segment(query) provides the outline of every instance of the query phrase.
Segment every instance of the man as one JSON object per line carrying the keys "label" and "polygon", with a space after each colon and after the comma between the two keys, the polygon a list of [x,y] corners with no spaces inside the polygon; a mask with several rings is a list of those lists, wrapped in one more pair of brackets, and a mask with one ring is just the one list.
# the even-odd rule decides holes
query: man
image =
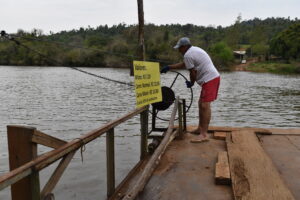
{"label": "man", "polygon": [[211,59],[207,53],[202,49],[198,47],[192,46],[190,41],[188,37],[184,37],[179,40],[174,48],[178,50],[183,56],[183,62],[162,67],[161,73],[165,73],[171,69],[180,69],[187,68],[190,72],[190,81],[185,81],[188,88],[192,87],[196,81],[202,88],[198,104],[199,108],[199,123],[198,128],[192,131],[191,133],[200,135],[194,140],[190,141],[196,143],[201,142],[208,141],[208,136],[207,132],[211,117],[211,102],[217,99],[217,97],[220,81],[220,75],[214,65]]}

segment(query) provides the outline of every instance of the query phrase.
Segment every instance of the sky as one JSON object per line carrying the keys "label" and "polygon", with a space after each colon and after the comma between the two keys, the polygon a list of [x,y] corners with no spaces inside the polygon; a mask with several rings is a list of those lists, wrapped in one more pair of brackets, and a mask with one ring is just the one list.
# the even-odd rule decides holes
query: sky
{"label": "sky", "polygon": [[[100,25],[105,25],[112,26],[120,23],[133,24],[138,24],[137,4],[137,0],[0,0],[0,30],[4,30],[8,33],[15,33],[19,29],[30,31],[35,28],[42,29],[46,35],[51,31],[56,32],[67,30],[77,29],[81,27],[87,28],[89,26],[94,28]],[[189,23],[197,25],[208,26],[227,26],[232,25],[240,13],[243,20],[252,19],[256,17],[262,19],[269,17],[281,17],[300,18],[300,0],[249,0],[247,1],[237,0],[144,0],[144,14],[146,23],[162,24],[185,24]]]}

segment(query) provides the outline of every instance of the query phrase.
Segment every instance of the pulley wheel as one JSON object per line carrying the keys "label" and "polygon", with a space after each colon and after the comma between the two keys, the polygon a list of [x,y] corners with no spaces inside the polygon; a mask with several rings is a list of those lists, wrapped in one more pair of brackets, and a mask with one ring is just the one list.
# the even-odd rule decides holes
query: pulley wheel
{"label": "pulley wheel", "polygon": [[175,95],[172,89],[168,87],[164,86],[162,88],[161,86],[162,94],[162,100],[161,102],[153,103],[152,106],[157,110],[165,110],[169,108],[174,102],[175,100]]}

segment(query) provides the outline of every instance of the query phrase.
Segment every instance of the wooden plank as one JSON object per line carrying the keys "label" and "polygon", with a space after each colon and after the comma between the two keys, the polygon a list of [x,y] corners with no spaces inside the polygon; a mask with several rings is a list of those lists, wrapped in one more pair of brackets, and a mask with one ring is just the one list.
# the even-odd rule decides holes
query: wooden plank
{"label": "wooden plank", "polygon": [[300,158],[300,136],[274,135],[271,136],[267,136],[259,137],[261,144],[265,151],[270,157],[276,167],[280,173],[280,175],[283,179],[293,194],[296,199],[300,199]]}
{"label": "wooden plank", "polygon": [[[214,126],[210,126],[209,129],[209,133],[212,133],[218,131],[228,132],[232,131],[245,130],[251,130],[255,132],[262,133],[269,135],[270,133],[273,135],[300,135],[300,128],[292,128],[288,129],[278,128],[252,128],[246,127],[248,128],[236,127],[224,127]],[[196,126],[188,126],[187,129],[189,131],[194,129],[198,127]]]}
{"label": "wooden plank", "polygon": [[215,183],[219,185],[230,185],[231,182],[230,173],[229,165],[228,160],[227,151],[223,151],[218,153],[218,162],[216,163],[215,174]]}
{"label": "wooden plank", "polygon": [[149,121],[148,123],[149,113],[149,107],[148,105],[148,109],[144,111],[140,114],[141,134],[140,152],[140,160],[142,160],[146,157],[148,152],[147,153],[148,143],[148,127]]}
{"label": "wooden plank", "polygon": [[300,136],[300,129],[284,129],[272,128],[267,129],[272,132],[272,135],[291,135]]}
{"label": "wooden plank", "polygon": [[[19,173],[15,176],[11,178],[8,176],[7,175],[9,174],[6,174],[2,176],[1,175],[0,182],[0,191],[9,186],[30,175],[32,173],[32,169],[31,168],[27,169],[26,167],[26,169],[23,167],[19,167],[21,168],[17,168],[18,172]],[[5,180],[7,181],[4,181]]]}
{"label": "wooden plank", "polygon": [[[251,127],[253,128],[246,127],[248,128],[236,127],[226,127],[210,126],[209,129],[209,131],[213,132],[218,131],[231,131],[246,130],[250,130],[255,132],[259,134],[272,135],[300,135],[300,128],[259,128]],[[189,127],[192,129],[193,129],[193,127]]]}
{"label": "wooden plank", "polygon": [[73,151],[65,156],[61,161],[57,167],[47,183],[44,187],[41,193],[41,198],[44,199],[47,195],[51,193],[55,187],[62,176],[65,170],[69,164],[76,152],[77,151]]}
{"label": "wooden plank", "polygon": [[152,156],[144,169],[143,173],[141,175],[135,184],[124,197],[123,200],[134,200],[138,194],[138,193],[142,191],[147,182],[151,176],[151,175],[156,168],[159,163],[161,158],[165,151],[167,147],[170,143],[176,136],[178,134],[178,130],[171,132],[167,133],[160,145]]}
{"label": "wooden plank", "polygon": [[182,99],[183,107],[183,124],[184,128],[183,126],[185,133],[187,129],[187,118],[186,113],[187,115],[186,110],[186,100],[184,99]]}
{"label": "wooden plank", "polygon": [[[31,139],[36,128],[31,127],[19,126],[7,126],[8,147],[9,151],[9,161],[10,171],[18,168],[24,164],[31,161],[37,157],[37,144],[31,142]],[[11,194],[12,200],[21,200],[25,199],[38,200],[40,199],[40,190],[39,175],[38,171],[33,170],[30,175],[26,177],[11,185]]]}
{"label": "wooden plank", "polygon": [[184,137],[183,126],[183,107],[182,107],[183,105],[181,101],[179,101],[178,104],[178,136],[177,134],[176,138],[181,139],[185,138]]}
{"label": "wooden plank", "polygon": [[58,148],[67,143],[66,141],[62,140],[52,136],[46,134],[36,129],[32,137],[31,141],[35,143],[43,145],[48,147],[55,148],[55,149]]}
{"label": "wooden plank", "polygon": [[278,200],[293,200],[294,198],[292,194],[283,181],[280,176],[272,161],[265,152],[260,143],[254,131],[245,129],[238,131],[234,131],[226,138],[229,160],[233,191],[235,199],[240,200],[240,199],[247,200],[263,200],[267,199]]}
{"label": "wooden plank", "polygon": [[126,193],[123,191],[127,191],[130,186],[133,180],[133,184],[135,179],[136,180],[142,172],[141,171],[145,166],[149,159],[149,156],[147,156],[144,160],[140,160],[130,171],[117,187],[116,186],[114,194],[110,197],[107,199],[112,200],[117,200],[122,198],[124,193]]}
{"label": "wooden plank", "polygon": [[106,137],[106,149],[107,167],[107,197],[109,197],[114,193],[115,189],[115,163],[114,138],[114,129],[111,129],[107,132]]}
{"label": "wooden plank", "polygon": [[173,131],[174,127],[174,122],[178,108],[178,105],[179,97],[177,97],[175,103],[171,116],[169,123],[169,126],[166,133],[163,139],[145,167],[143,172],[132,188],[126,193],[123,199],[124,200],[134,200],[138,194],[142,191],[152,174],[155,169],[159,163],[161,158],[165,151],[167,147],[170,143],[175,137],[178,133],[178,129],[175,131]]}
{"label": "wooden plank", "polygon": [[226,138],[226,136],[227,132],[221,132],[217,131],[213,133],[213,138],[219,140],[225,140]]}
{"label": "wooden plank", "polygon": [[221,151],[223,152],[219,152],[218,155],[218,163],[227,164],[228,164],[228,156],[227,151]]}

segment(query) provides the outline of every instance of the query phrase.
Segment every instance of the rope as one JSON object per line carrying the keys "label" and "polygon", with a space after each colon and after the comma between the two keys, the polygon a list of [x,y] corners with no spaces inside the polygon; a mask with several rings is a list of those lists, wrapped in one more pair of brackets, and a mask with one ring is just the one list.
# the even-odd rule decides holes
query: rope
{"label": "rope", "polygon": [[83,165],[83,153],[85,152],[86,148],[85,144],[82,138],[75,138],[75,140],[80,140],[81,144],[80,150],[81,156],[81,160]]}
{"label": "rope", "polygon": [[43,199],[44,200],[55,200],[55,197],[53,193],[50,193],[46,195]]}

